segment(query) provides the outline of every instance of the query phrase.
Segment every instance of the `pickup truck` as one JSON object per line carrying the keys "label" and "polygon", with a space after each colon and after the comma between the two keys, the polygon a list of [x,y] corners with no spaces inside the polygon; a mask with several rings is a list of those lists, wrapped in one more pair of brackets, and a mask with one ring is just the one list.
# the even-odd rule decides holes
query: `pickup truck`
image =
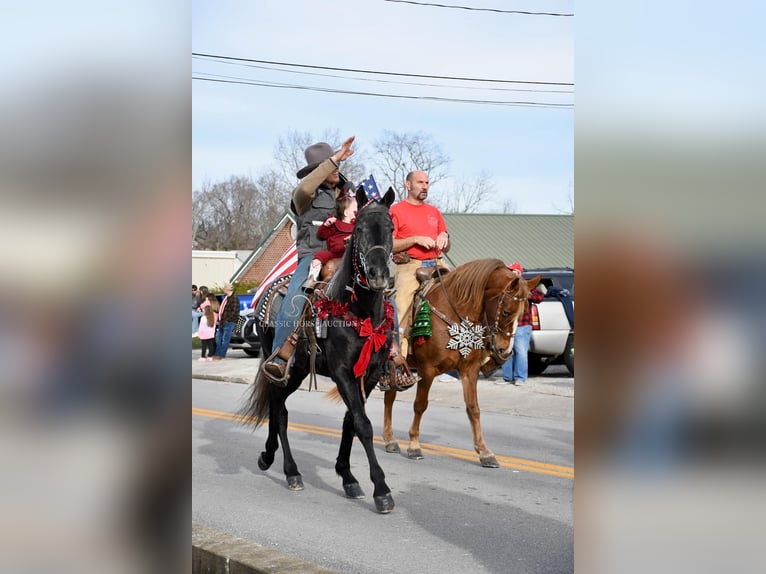
{"label": "pickup truck", "polygon": [[[574,296],[574,271],[570,268],[540,268],[536,269],[526,269],[523,273],[523,278],[528,279],[540,274],[542,278],[540,282],[546,292],[544,300],[532,308],[532,331],[528,356],[529,365],[528,370],[530,376],[540,375],[550,364],[564,363],[571,374],[574,374],[574,320],[573,316]],[[565,307],[570,304],[571,322]]]}

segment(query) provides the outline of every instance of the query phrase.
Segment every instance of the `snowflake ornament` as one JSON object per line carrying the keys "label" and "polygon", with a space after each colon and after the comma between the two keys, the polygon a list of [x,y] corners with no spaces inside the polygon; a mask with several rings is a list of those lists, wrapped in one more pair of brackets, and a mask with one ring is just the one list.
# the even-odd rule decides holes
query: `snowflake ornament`
{"label": "snowflake ornament", "polygon": [[474,349],[481,349],[485,346],[483,342],[485,327],[481,325],[476,325],[464,318],[460,325],[452,324],[449,328],[449,334],[451,338],[446,347],[449,349],[457,349],[464,358]]}

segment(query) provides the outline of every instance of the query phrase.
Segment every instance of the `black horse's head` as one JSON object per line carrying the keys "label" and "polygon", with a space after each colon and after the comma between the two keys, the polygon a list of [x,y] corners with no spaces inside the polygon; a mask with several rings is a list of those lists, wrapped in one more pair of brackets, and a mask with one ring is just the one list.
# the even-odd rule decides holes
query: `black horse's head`
{"label": "black horse's head", "polygon": [[357,190],[357,203],[360,207],[357,216],[352,239],[354,279],[360,285],[375,291],[383,291],[389,287],[390,279],[389,263],[393,246],[393,225],[389,212],[389,208],[394,201],[395,195],[393,190],[390,186],[381,201],[368,201],[365,191],[361,188]]}

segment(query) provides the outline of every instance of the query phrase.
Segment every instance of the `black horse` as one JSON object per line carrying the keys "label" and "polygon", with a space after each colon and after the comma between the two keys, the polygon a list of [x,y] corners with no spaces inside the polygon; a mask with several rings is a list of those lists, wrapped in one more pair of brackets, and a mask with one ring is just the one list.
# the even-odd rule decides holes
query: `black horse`
{"label": "black horse", "polygon": [[[374,388],[387,360],[393,334],[393,309],[383,296],[390,283],[389,260],[391,255],[393,226],[388,210],[396,195],[390,187],[381,202],[368,202],[363,190],[357,190],[358,212],[355,227],[342,260],[327,288],[326,297],[315,298],[313,304],[317,320],[322,320],[327,335],[316,339],[316,372],[332,378],[347,408],[342,427],[342,436],[335,469],[341,477],[346,497],[360,498],[365,495],[350,469],[350,456],[354,435],[358,436],[366,452],[370,468],[370,477],[374,485],[374,502],[379,513],[389,513],[394,507],[394,502],[373,448],[373,427],[365,411],[366,399]],[[287,397],[297,390],[310,371],[312,335],[320,330],[303,321],[286,387],[271,384],[260,372],[240,413],[258,426],[268,418],[269,431],[264,450],[258,458],[259,469],[266,470],[272,466],[280,441],[284,452],[284,470],[289,490],[303,490],[303,480],[291,453],[287,434],[288,414],[285,404]],[[263,332],[263,325],[259,325],[262,345],[262,359],[271,347],[272,332]]]}

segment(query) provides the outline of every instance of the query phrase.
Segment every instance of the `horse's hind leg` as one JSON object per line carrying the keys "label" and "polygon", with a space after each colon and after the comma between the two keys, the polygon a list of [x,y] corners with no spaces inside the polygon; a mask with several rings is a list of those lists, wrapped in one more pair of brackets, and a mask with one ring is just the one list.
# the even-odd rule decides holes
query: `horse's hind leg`
{"label": "horse's hind leg", "polygon": [[279,437],[282,445],[284,462],[283,465],[283,470],[286,477],[288,488],[295,491],[304,489],[304,485],[302,480],[302,476],[298,470],[297,465],[292,455],[287,433],[288,421],[288,412],[283,403],[279,418]]}
{"label": "horse's hind leg", "polygon": [[257,463],[260,470],[265,471],[269,469],[273,463],[275,458],[275,454],[279,447],[278,434],[279,436],[279,418],[278,414],[284,403],[284,394],[280,392],[276,392],[273,386],[262,380],[260,381],[256,380],[256,385],[267,385],[265,398],[268,402],[268,433],[265,445],[265,450],[260,453]]}
{"label": "horse's hind leg", "polygon": [[386,453],[396,453],[400,452],[400,447],[392,431],[392,417],[393,405],[396,399],[397,391],[393,390],[389,390],[384,393],[384,420],[382,437],[384,441],[385,449]]}
{"label": "horse's hind leg", "polygon": [[278,423],[279,425],[278,417],[270,416],[268,426],[268,434],[265,446],[265,450],[260,453],[257,463],[260,470],[265,471],[270,468],[274,461],[275,453],[278,448]]}
{"label": "horse's hind leg", "polygon": [[357,480],[352,473],[350,469],[350,456],[354,435],[354,425],[353,416],[350,411],[346,411],[343,422],[341,441],[335,467],[335,471],[342,479],[343,488],[347,497],[352,498],[364,498],[364,493]]}
{"label": "horse's hind leg", "polygon": [[424,370],[419,373],[423,376],[417,386],[416,398],[413,403],[413,409],[414,415],[412,424],[409,433],[410,439],[410,443],[407,449],[407,457],[414,460],[422,460],[423,456],[419,440],[421,419],[428,406],[428,396],[433,379],[435,373]]}

